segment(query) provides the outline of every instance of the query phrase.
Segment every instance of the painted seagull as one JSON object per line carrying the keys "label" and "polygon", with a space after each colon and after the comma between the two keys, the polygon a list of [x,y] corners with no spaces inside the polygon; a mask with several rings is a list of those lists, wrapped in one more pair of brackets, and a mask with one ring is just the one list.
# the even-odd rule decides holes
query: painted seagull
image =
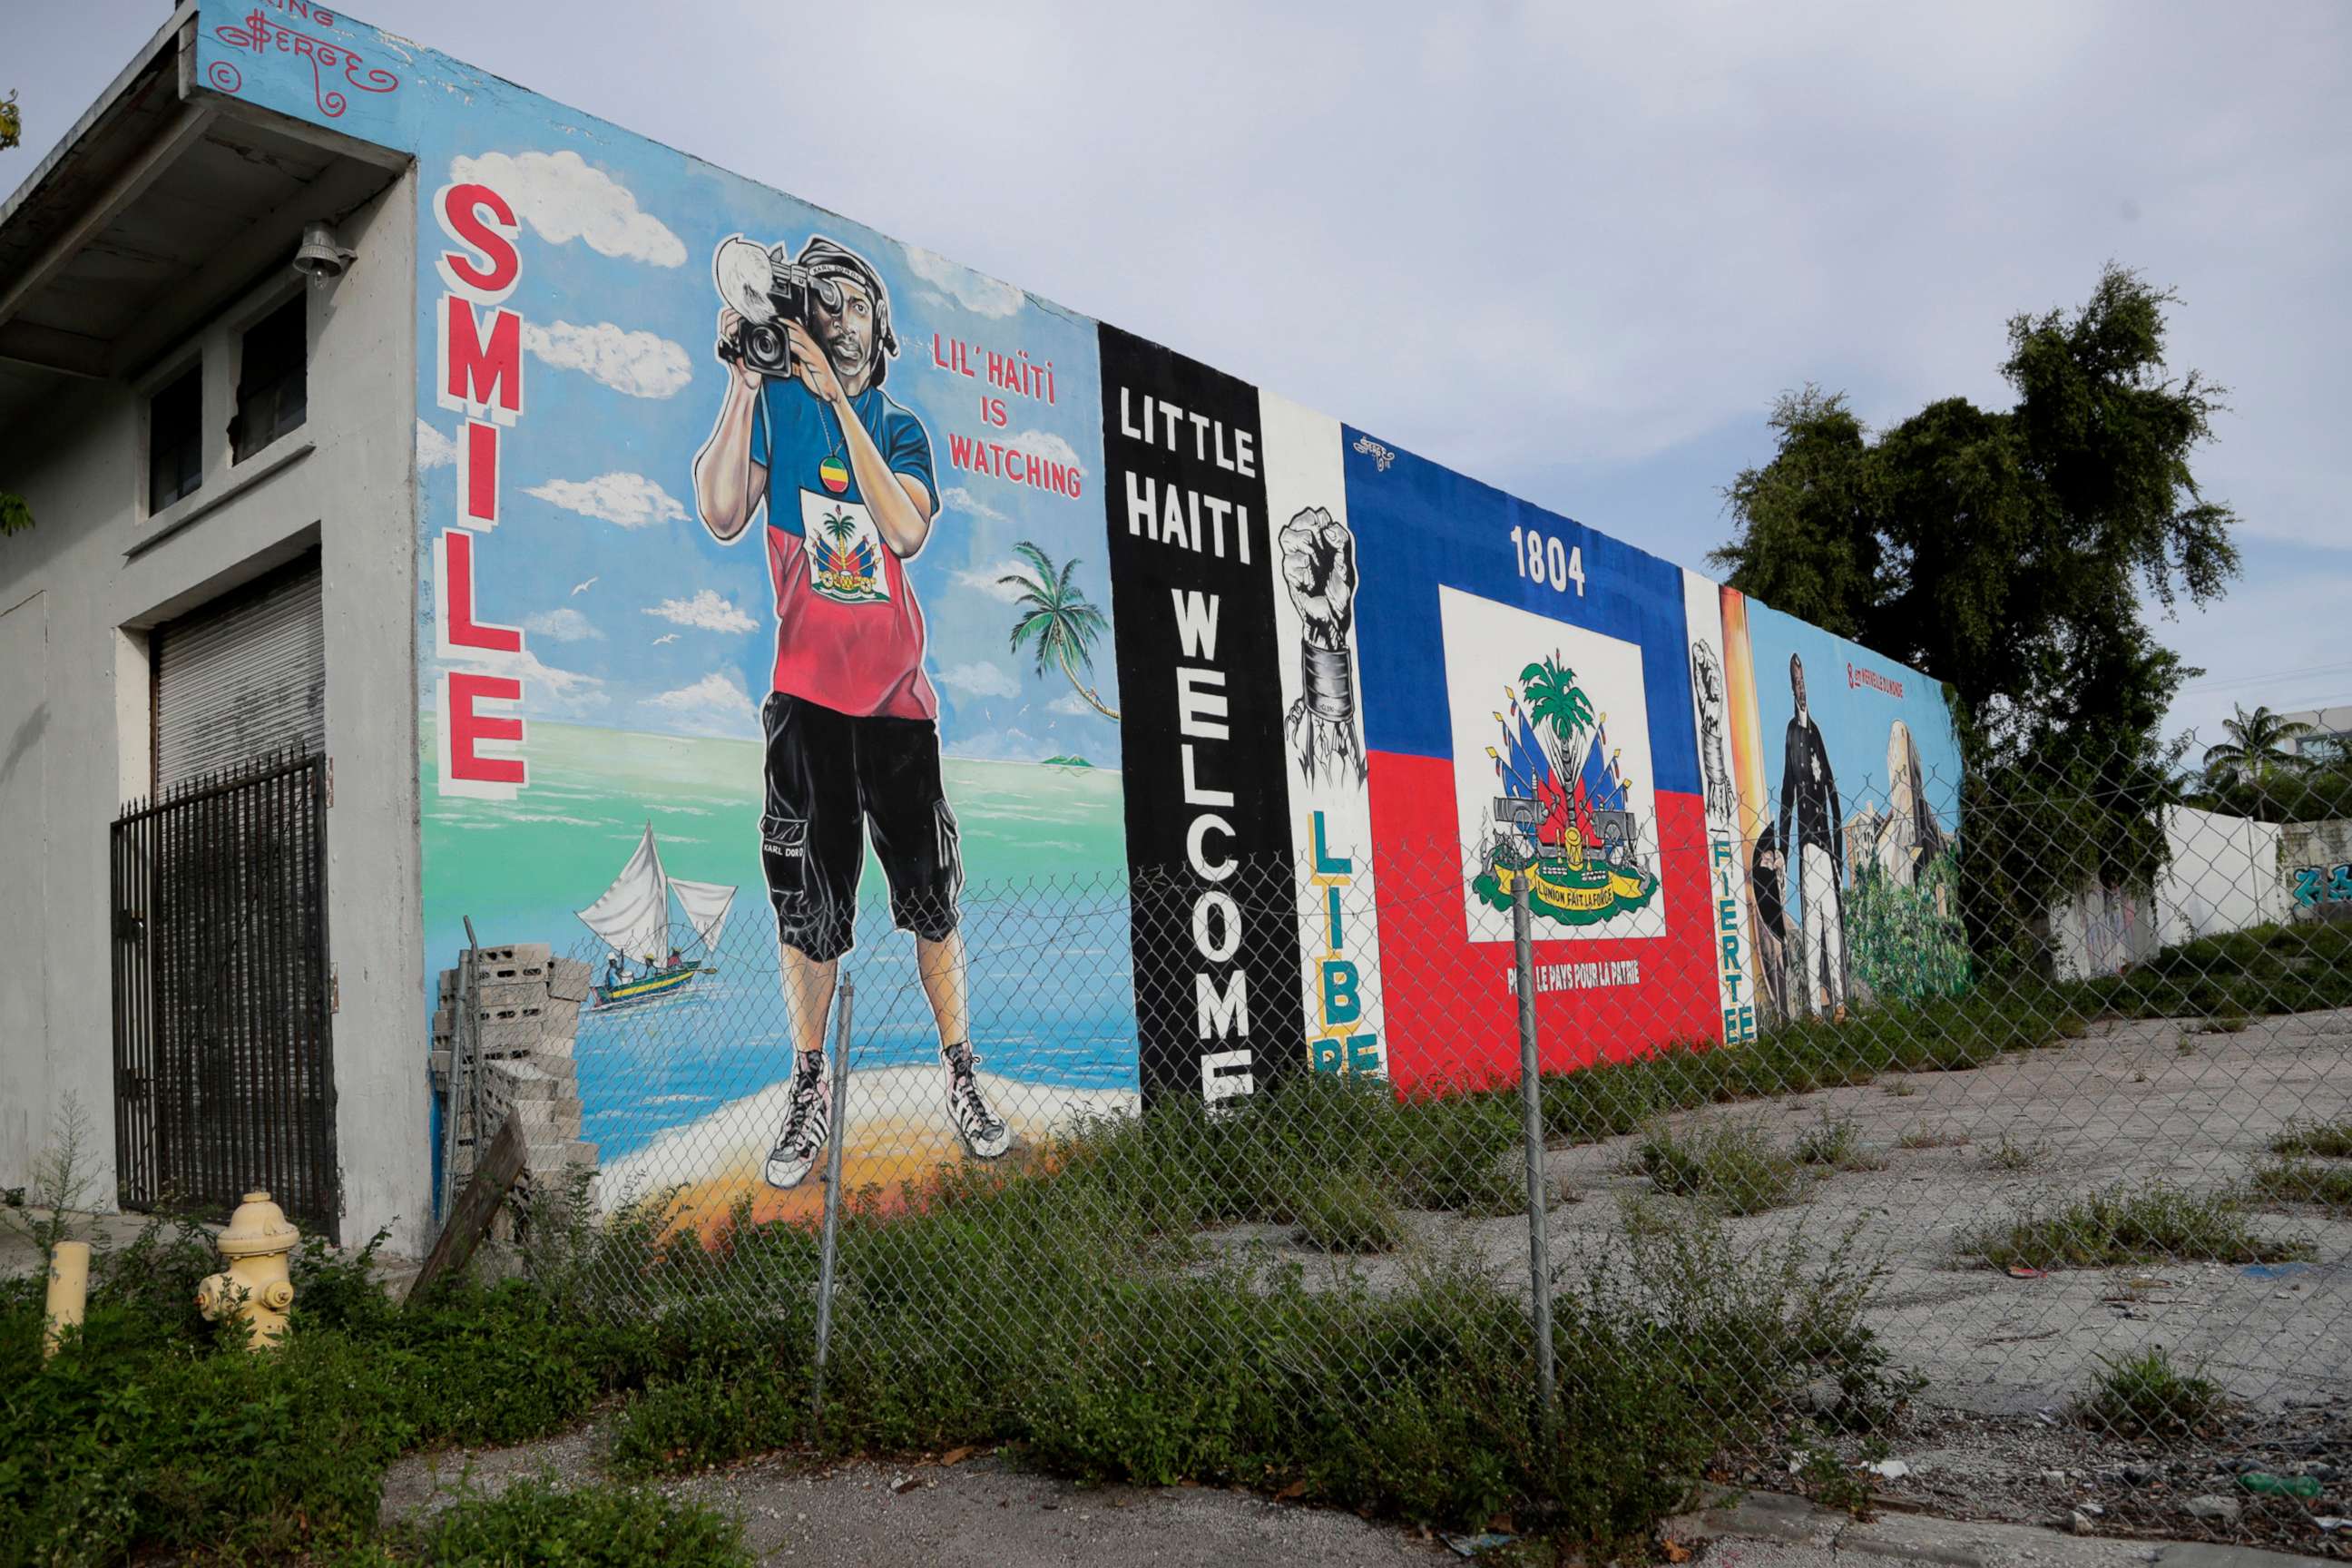
{"label": "painted seagull", "polygon": [[661,646],[677,641],[678,634],[666,634],[653,640],[652,646]]}
{"label": "painted seagull", "polygon": [[584,592],[599,580],[599,576],[593,576],[574,585],[571,590],[571,595],[575,596]]}

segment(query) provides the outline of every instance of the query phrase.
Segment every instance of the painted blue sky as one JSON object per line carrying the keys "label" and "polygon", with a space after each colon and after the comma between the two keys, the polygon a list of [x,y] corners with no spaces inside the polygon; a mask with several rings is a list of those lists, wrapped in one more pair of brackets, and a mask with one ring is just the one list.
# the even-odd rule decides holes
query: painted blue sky
{"label": "painted blue sky", "polygon": [[[1057,561],[1078,556],[1077,580],[1106,610],[1097,389],[1094,327],[1003,285],[633,137],[562,138],[520,103],[484,95],[467,114],[436,120],[428,161],[443,178],[485,177],[518,202],[525,226],[523,282],[509,303],[526,318],[527,411],[504,440],[504,517],[477,552],[480,616],[528,629],[532,714],[638,731],[751,735],[773,658],[772,601],[764,542],[755,531],[722,546],[693,518],[690,467],[725,393],[727,370],[712,356],[719,307],[709,260],[719,242],[737,233],[795,249],[819,232],[874,260],[887,281],[900,351],[885,384],[930,431],[942,510],[908,574],[924,607],[947,750],[959,756],[1029,761],[1068,752],[1115,762],[1115,728],[1084,702],[1063,676],[1008,649],[1016,542],[1034,540]],[[984,384],[936,367],[934,338],[942,351],[957,342],[1055,367],[1054,401],[1007,396],[1008,426],[992,430],[979,412]],[[950,466],[950,432],[1006,441],[1079,466],[1090,481],[1078,500]],[[427,520],[454,516],[456,468],[444,461],[424,472]],[[438,459],[457,430],[456,416],[427,408],[420,449]],[[1103,700],[1116,708],[1116,679],[1107,640],[1092,674]]]}
{"label": "painted blue sky", "polygon": [[[2352,450],[2335,436],[2352,400],[2344,278],[2352,268],[2352,12],[2330,0],[2291,0],[2261,15],[2178,0],[1992,1],[1957,11],[1864,5],[1425,7],[1379,0],[1338,13],[1226,1],[1150,11],[1055,0],[1010,8],[919,3],[826,12],[824,69],[812,67],[805,9],[724,0],[649,13],[608,0],[368,0],[368,18],[545,93],[1064,300],[1694,568],[1726,532],[1719,489],[1769,449],[1764,416],[1776,392],[1810,381],[1849,391],[1865,418],[1887,423],[1948,393],[2004,405],[1996,369],[2010,313],[2077,303],[2110,257],[2181,289],[2175,354],[2232,389],[2200,476],[2245,514],[2246,574],[2217,608],[2160,626],[2160,636],[2210,671],[2173,712],[2210,739],[2233,700],[2293,707],[2352,698],[2340,616],[2352,594]],[[162,19],[156,0],[86,0],[9,18],[27,142],[0,163],[0,184],[26,174]]]}

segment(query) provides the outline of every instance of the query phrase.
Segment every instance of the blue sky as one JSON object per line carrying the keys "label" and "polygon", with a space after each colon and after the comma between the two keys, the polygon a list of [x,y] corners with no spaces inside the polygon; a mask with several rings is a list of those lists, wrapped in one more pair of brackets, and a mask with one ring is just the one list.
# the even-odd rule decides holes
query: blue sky
{"label": "blue sky", "polygon": [[[2336,434],[2352,402],[2344,277],[2352,276],[2351,11],[2322,0],[2243,12],[2183,4],[1987,5],[1944,12],[1864,4],[1281,7],[918,5],[810,11],[724,0],[661,14],[617,5],[374,0],[361,15],[529,87],[1164,342],[1680,563],[1696,566],[1727,531],[1720,487],[1769,449],[1763,417],[1777,392],[1810,380],[1848,391],[1864,417],[1885,423],[1952,392],[1999,406],[2002,322],[2013,311],[2077,303],[2109,258],[2181,289],[2174,356],[2229,385],[2231,407],[2197,467],[2210,491],[2242,510],[2247,574],[2218,608],[2161,628],[2209,676],[2175,710],[2210,739],[2233,700],[2293,707],[2352,698],[2338,627],[2352,590],[2352,530],[2342,511],[2352,457]],[[30,168],[161,19],[153,0],[91,0],[11,19],[27,143],[0,163],[0,184]]]}

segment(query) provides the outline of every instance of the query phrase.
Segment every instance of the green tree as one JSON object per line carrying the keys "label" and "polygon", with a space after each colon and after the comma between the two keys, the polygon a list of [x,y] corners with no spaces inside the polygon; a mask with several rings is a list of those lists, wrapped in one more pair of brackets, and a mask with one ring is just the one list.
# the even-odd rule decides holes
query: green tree
{"label": "green tree", "polygon": [[2235,716],[2221,725],[2231,740],[2206,748],[2202,762],[2209,778],[2217,783],[2249,785],[2264,792],[2283,774],[2302,772],[2305,761],[2284,744],[2315,731],[2310,722],[2289,720],[2261,704],[2251,714],[2233,703]]}
{"label": "green tree", "polygon": [[2012,317],[2002,374],[2017,401],[2002,411],[1948,397],[1874,434],[1841,395],[1809,385],[1775,405],[1773,458],[1740,473],[1726,491],[1736,533],[1712,558],[1734,587],[1923,670],[1947,688],[1970,775],[1967,804],[1977,832],[1975,921],[2000,920],[2010,933],[2059,888],[2144,879],[2164,854],[2154,808],[2173,796],[2172,770],[2187,743],[2165,744],[2159,727],[2174,690],[2195,673],[2153,637],[2141,595],[2168,614],[2182,595],[2200,606],[2215,600],[2239,568],[2231,508],[2204,497],[2189,467],[2225,392],[2195,371],[2176,375],[2164,361],[2167,314],[2177,296],[2111,263],[2082,308]]}
{"label": "green tree", "polygon": [[1021,590],[1009,646],[1017,653],[1026,645],[1034,648],[1036,673],[1044,675],[1049,665],[1057,665],[1081,698],[1102,715],[1117,721],[1120,714],[1106,705],[1079,672],[1091,676],[1093,649],[1098,637],[1108,627],[1108,620],[1075,584],[1076,557],[1057,568],[1044,549],[1024,540],[1014,548],[1031,570],[1003,574],[999,584]]}

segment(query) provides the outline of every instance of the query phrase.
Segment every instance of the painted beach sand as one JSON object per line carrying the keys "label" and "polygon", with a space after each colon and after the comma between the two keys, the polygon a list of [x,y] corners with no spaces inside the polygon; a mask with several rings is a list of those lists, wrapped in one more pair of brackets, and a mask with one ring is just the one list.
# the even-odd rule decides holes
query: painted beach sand
{"label": "painted beach sand", "polygon": [[[788,1088],[781,1082],[721,1108],[697,1123],[669,1131],[603,1167],[600,1199],[608,1209],[633,1201],[667,1197],[667,1211],[677,1225],[711,1230],[747,1199],[752,1221],[815,1222],[821,1215],[824,1187],[814,1178],[789,1191],[777,1191],[761,1179],[761,1165],[787,1110]],[[942,1074],[935,1065],[853,1069],[846,1099],[848,1132],[842,1144],[844,1191],[851,1194],[869,1186],[894,1187],[964,1158],[945,1120]],[[1137,1104],[1133,1091],[1047,1085],[981,1071],[982,1087],[1016,1135],[1011,1160],[1084,1118],[1131,1112]],[[677,1173],[692,1168],[705,1173],[683,1182]]]}
{"label": "painted beach sand", "polygon": [[[469,916],[484,942],[542,941],[602,970],[604,952],[575,915],[609,884],[650,824],[668,875],[740,889],[712,966],[676,997],[612,1013],[583,1012],[574,1047],[586,1138],[599,1145],[607,1202],[659,1186],[751,1184],[776,1130],[793,1058],[758,843],[760,745],[749,740],[660,736],[537,722],[530,727],[531,787],[516,802],[450,800],[426,784],[424,836],[436,886],[436,918]],[[948,759],[942,772],[961,828],[966,875],[962,926],[970,961],[973,1041],[999,1114],[1033,1140],[1073,1110],[1131,1106],[1137,1089],[1131,958],[1126,925],[1120,782],[1115,770]],[[887,889],[870,857],[860,889],[859,942],[840,968],[855,987],[852,1134],[844,1150],[866,1181],[897,1181],[956,1154],[940,1107],[935,1029],[916,975],[911,939],[890,929]],[[431,969],[454,962],[465,942],[462,924],[427,929]],[[497,854],[468,852],[486,831],[496,829]],[[768,1205],[783,1214],[803,1195],[795,1192]]]}

